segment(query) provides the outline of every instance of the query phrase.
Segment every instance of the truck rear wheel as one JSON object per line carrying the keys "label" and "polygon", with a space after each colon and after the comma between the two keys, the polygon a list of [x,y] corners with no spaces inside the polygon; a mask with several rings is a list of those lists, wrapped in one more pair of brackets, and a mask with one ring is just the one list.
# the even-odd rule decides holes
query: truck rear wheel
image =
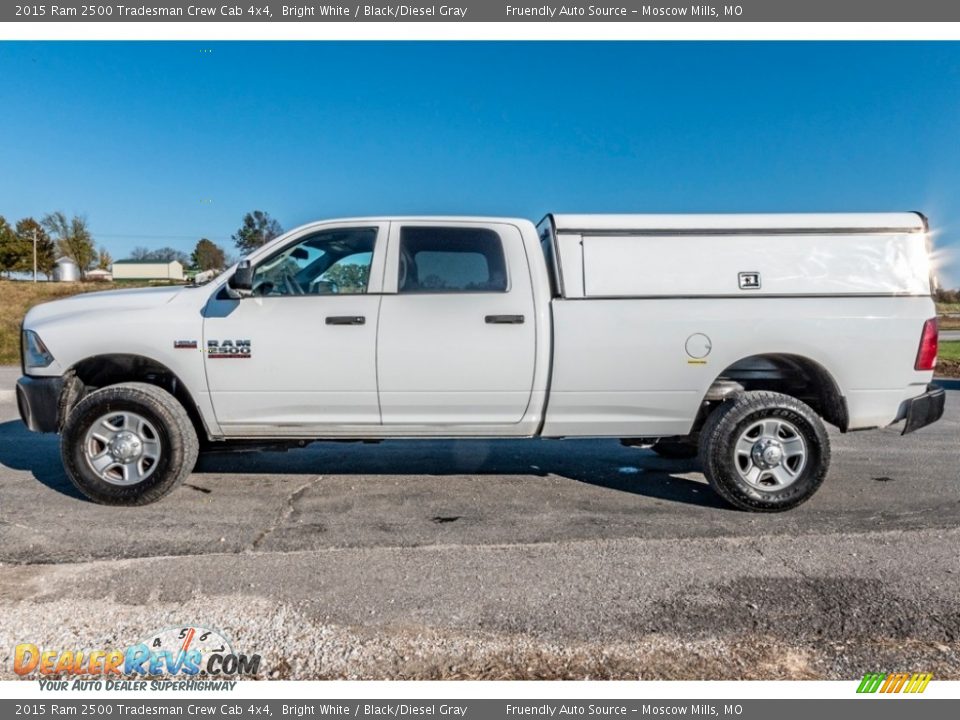
{"label": "truck rear wheel", "polygon": [[198,452],[197,435],[184,408],[171,394],[153,385],[132,382],[114,385],[98,390],[83,398],[69,414],[61,433],[61,456],[69,478],[81,493],[95,502],[111,505],[144,505],[158,500],[176,488],[194,468]]}
{"label": "truck rear wheel", "polygon": [[762,512],[776,512],[791,509],[808,500],[821,485],[829,468],[830,454],[829,438],[821,420],[809,406],[790,396],[768,391],[754,391],[739,394],[727,400],[709,416],[701,432],[700,458],[704,473],[713,488],[725,501],[739,509]]}

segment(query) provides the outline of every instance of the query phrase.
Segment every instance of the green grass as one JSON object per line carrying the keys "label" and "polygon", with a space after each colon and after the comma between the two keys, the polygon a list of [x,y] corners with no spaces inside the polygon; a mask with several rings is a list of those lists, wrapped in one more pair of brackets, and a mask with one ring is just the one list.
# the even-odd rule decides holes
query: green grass
{"label": "green grass", "polygon": [[939,345],[938,362],[935,374],[939,377],[956,378],[960,378],[960,341],[941,341]]}
{"label": "green grass", "polygon": [[947,360],[955,362],[960,362],[960,341],[948,341],[946,342],[941,342],[939,346],[939,358],[942,360]]}

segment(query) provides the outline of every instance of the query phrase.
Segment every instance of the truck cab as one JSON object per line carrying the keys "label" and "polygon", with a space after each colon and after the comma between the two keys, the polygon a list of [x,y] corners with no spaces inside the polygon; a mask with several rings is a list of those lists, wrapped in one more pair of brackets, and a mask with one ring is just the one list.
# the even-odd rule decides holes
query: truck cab
{"label": "truck cab", "polygon": [[[306,227],[281,246],[250,257],[250,287],[238,290],[227,284],[211,297],[204,311],[203,338],[206,378],[219,432],[225,437],[257,437],[275,435],[278,427],[297,437],[389,436],[448,435],[530,435],[536,430],[546,378],[549,298],[542,260],[531,264],[526,252],[536,233],[530,223],[507,220],[413,219],[347,221]],[[249,352],[236,360],[211,353],[209,349],[240,340],[248,342]],[[530,402],[538,384],[540,404]]]}

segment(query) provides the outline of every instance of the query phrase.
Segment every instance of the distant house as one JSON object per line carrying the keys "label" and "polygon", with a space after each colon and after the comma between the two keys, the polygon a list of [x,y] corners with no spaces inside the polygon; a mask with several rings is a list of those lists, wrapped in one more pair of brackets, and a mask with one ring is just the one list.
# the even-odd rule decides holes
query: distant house
{"label": "distant house", "polygon": [[103,281],[108,282],[113,280],[113,277],[110,271],[103,269],[93,269],[95,270],[90,270],[85,273],[85,279],[89,281]]}
{"label": "distant house", "polygon": [[137,260],[128,259],[112,262],[112,275],[114,280],[184,280],[183,266],[179,261],[175,260],[167,262],[147,260]]}
{"label": "distant house", "polygon": [[80,280],[80,271],[78,266],[72,259],[65,257],[60,257],[55,261],[53,271],[53,279],[57,282],[75,282]]}

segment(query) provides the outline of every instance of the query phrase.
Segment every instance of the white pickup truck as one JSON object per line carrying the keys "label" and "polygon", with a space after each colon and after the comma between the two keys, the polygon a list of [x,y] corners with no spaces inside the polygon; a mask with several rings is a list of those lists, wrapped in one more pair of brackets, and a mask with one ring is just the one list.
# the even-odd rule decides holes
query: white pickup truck
{"label": "white pickup truck", "polygon": [[60,433],[64,468],[81,492],[100,503],[129,505],[153,502],[173,490],[193,469],[199,449],[251,444],[300,445],[319,439],[613,437],[672,458],[697,456],[714,491],[739,509],[774,512],[796,506],[814,494],[827,473],[831,453],[824,421],[846,432],[902,423],[905,434],[935,421],[943,414],[944,392],[931,384],[938,340],[930,277],[929,236],[923,215],[904,213],[811,215],[549,215],[537,226],[526,220],[470,217],[378,217],[318,222],[287,232],[205,286],[122,290],[80,295],[34,307],[23,321],[23,374],[17,393],[22,420],[34,431]]}

